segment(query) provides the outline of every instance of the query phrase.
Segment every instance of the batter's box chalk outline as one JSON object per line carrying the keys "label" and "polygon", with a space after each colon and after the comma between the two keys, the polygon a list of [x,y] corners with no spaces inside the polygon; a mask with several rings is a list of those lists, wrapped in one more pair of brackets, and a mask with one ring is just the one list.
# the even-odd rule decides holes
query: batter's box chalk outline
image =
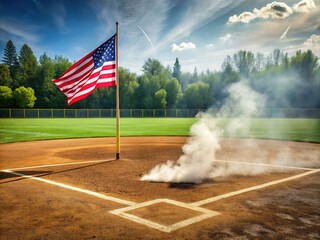
{"label": "batter's box chalk outline", "polygon": [[[111,160],[93,160],[89,161],[77,162],[43,165],[37,166],[31,166],[0,170],[0,171],[25,178],[34,180],[53,185],[70,190],[93,196],[102,199],[113,202],[119,203],[125,205],[129,205],[126,207],[110,211],[108,212],[110,213],[146,226],[152,228],[168,233],[173,231],[215,216],[220,215],[220,213],[212,210],[206,209],[201,206],[215,202],[224,199],[232,197],[249,192],[258,190],[282,183],[294,180],[313,174],[320,172],[320,168],[310,168],[278,165],[249,162],[241,162],[225,160],[214,160],[220,162],[227,162],[241,164],[249,164],[270,167],[293,169],[307,171],[302,173],[285,178],[273,181],[231,192],[205,199],[189,204],[169,199],[158,199],[141,203],[137,203],[96,192],[57,182],[50,180],[21,173],[14,171],[47,167],[52,167],[68,165],[94,163],[103,162],[107,162]],[[128,213],[129,211],[149,206],[158,203],[167,203],[203,213],[201,215],[169,225],[160,224]]]}
{"label": "batter's box chalk outline", "polygon": [[[201,221],[218,215],[221,213],[214,211],[185,203],[169,199],[157,199],[155,200],[149,201],[141,203],[131,206],[123,208],[110,211],[108,212],[110,213],[124,218],[146,226],[152,228],[168,233]],[[145,207],[158,203],[166,203],[177,206],[200,212],[202,214],[198,216],[191,218],[169,225],[165,225],[154,222],[134,215],[127,212],[137,209]]]}

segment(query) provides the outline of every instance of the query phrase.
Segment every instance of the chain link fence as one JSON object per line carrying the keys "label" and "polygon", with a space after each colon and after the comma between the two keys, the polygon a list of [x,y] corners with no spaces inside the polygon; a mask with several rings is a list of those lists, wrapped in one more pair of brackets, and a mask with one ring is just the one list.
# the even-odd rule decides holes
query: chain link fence
{"label": "chain link fence", "polygon": [[[18,109],[8,108],[6,109],[0,109],[0,118],[111,118],[115,117],[115,109]],[[198,109],[121,109],[120,112],[121,117],[136,118],[151,118],[155,117],[182,118],[191,118],[195,117],[198,113],[206,110]],[[290,108],[286,109],[276,108],[265,109],[264,114],[260,114],[252,117],[267,118],[320,118],[320,109],[312,109]],[[236,116],[229,116],[232,117],[238,117]]]}

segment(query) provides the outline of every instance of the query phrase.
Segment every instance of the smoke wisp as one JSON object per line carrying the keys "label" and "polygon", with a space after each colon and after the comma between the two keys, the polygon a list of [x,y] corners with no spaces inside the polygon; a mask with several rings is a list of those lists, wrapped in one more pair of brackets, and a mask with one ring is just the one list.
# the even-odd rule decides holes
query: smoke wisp
{"label": "smoke wisp", "polygon": [[208,114],[202,114],[198,122],[191,127],[191,137],[183,147],[183,155],[175,162],[170,160],[165,164],[158,165],[151,170],[149,174],[145,175],[140,179],[143,181],[170,182],[189,182],[200,183],[205,178],[209,176],[212,170],[212,161],[215,157],[216,152],[220,149],[220,139],[223,131],[218,126],[217,121]]}
{"label": "smoke wisp", "polygon": [[[204,180],[226,175],[231,174],[239,173],[239,166],[229,163],[217,164],[216,159],[216,155],[221,147],[220,143],[224,132],[229,133],[235,133],[244,132],[248,130],[250,126],[250,117],[254,116],[263,111],[265,99],[262,95],[256,92],[249,87],[245,80],[243,80],[230,86],[227,90],[228,94],[228,98],[219,111],[215,112],[210,108],[207,112],[198,114],[198,121],[190,128],[191,136],[182,148],[183,154],[176,162],[170,160],[166,163],[157,165],[147,174],[140,179],[143,181],[165,182],[180,183],[178,182],[192,183],[200,183]],[[245,168],[241,167],[240,169],[246,169],[245,172],[249,172],[254,168],[257,173],[261,172],[261,167],[246,165]],[[226,126],[222,127],[225,121],[223,120],[227,117],[231,119]]]}

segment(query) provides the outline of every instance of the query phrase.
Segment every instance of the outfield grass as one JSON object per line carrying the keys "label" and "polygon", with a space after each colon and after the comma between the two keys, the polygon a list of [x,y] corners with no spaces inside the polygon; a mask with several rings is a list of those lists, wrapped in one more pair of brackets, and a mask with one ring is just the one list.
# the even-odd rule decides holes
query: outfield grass
{"label": "outfield grass", "polygon": [[[0,119],[0,143],[53,139],[76,138],[103,137],[110,137],[115,136],[115,119],[111,118],[79,118],[73,119],[69,118],[39,119],[30,118],[28,119]],[[235,133],[225,133],[225,137],[239,137],[252,138],[275,139],[312,142],[320,143],[320,119],[251,119],[251,124],[249,130]],[[197,121],[193,118],[121,118],[121,136],[188,136],[191,125]],[[231,120],[225,120],[223,124],[225,128],[230,124]]]}

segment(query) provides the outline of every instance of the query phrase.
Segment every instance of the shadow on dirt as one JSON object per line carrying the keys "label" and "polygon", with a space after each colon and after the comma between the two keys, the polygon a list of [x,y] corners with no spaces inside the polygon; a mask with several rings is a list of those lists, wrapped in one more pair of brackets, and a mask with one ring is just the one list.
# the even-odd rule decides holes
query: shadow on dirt
{"label": "shadow on dirt", "polygon": [[[114,161],[116,160],[112,160],[104,162],[98,163],[97,163],[79,167],[68,169],[57,171],[38,171],[30,170],[32,171],[19,170],[12,171],[19,174],[22,174],[28,176],[38,177],[42,177],[55,174],[73,171],[90,167],[104,164],[109,163]],[[19,181],[21,180],[28,179],[27,177],[19,176],[9,173],[0,171],[0,185],[2,184]],[[9,179],[15,178],[13,180],[3,181],[1,180]]]}
{"label": "shadow on dirt", "polygon": [[190,189],[195,188],[199,185],[195,183],[169,183],[168,187],[171,188],[180,189],[184,190],[182,189]]}
{"label": "shadow on dirt", "polygon": [[199,183],[188,182],[174,183],[169,183],[168,188],[184,189],[190,189],[202,187],[209,187],[217,183],[215,181],[211,179],[205,179],[203,182]]}

